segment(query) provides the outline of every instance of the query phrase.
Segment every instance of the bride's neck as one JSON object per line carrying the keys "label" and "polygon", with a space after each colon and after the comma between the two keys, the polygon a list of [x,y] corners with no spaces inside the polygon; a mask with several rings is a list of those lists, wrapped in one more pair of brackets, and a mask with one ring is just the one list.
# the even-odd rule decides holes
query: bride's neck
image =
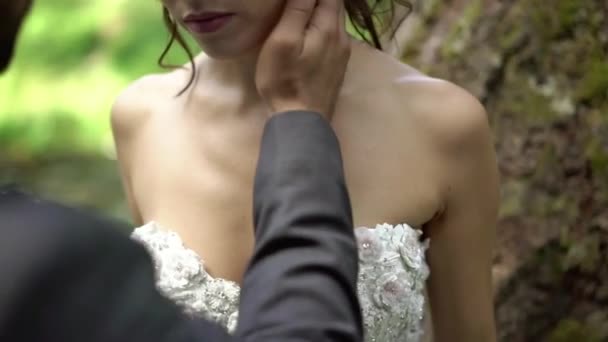
{"label": "bride's neck", "polygon": [[261,100],[255,84],[255,75],[258,57],[257,51],[236,59],[223,60],[206,57],[197,62],[198,72],[198,80],[196,84],[203,88],[208,92],[210,86],[212,94],[216,92],[224,93],[232,100],[235,105],[246,108],[259,104]]}
{"label": "bride's neck", "polygon": [[[261,108],[265,106],[259,94],[255,84],[255,76],[259,52],[257,50],[236,59],[214,59],[207,56],[203,53],[196,57],[197,75],[194,86],[194,91],[207,99],[214,98],[238,112],[246,112],[253,108]],[[342,94],[349,94],[359,85],[368,83],[367,79],[369,75],[374,73],[375,64],[372,69],[369,62],[377,52],[365,44],[351,38],[352,53],[342,88]],[[358,72],[348,72],[353,70],[358,70]]]}

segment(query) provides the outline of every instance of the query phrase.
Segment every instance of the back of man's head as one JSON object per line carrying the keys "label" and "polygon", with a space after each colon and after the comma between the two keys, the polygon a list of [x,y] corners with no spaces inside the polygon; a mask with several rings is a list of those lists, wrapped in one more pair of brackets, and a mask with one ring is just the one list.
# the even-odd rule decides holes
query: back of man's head
{"label": "back of man's head", "polygon": [[31,6],[33,0],[0,0],[0,13],[2,13],[2,19],[0,22],[0,73],[4,72],[8,67],[12,58],[18,34],[22,23]]}

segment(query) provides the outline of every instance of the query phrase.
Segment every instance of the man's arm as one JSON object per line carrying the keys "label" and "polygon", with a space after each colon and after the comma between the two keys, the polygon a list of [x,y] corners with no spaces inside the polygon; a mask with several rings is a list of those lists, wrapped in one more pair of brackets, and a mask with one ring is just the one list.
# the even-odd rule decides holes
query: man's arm
{"label": "man's arm", "polygon": [[[0,341],[172,341],[228,341],[232,338],[212,323],[186,319],[178,308],[155,289],[151,260],[144,249],[126,236],[110,230],[111,223],[54,204],[38,202],[31,197],[0,192],[0,227],[3,235],[0,242]],[[256,185],[256,221],[261,242],[247,277],[239,331],[245,341],[342,340],[361,341],[361,320],[354,284],[357,264],[350,210],[340,163],[336,166],[337,141],[308,145],[305,140],[274,153],[261,153],[270,160],[261,162],[260,172],[270,183],[263,181]],[[274,112],[303,108],[314,109],[330,118],[348,59],[348,37],[344,29],[344,9],[342,0],[288,0],[286,7],[290,16],[271,39],[272,45],[262,53],[259,66],[267,72],[257,73],[256,84]],[[268,125],[265,149],[271,151],[274,144],[287,142],[294,138],[277,131],[294,127],[278,118]],[[301,182],[288,185],[289,173],[310,166]],[[316,123],[306,127],[320,130],[319,137],[333,137]],[[328,170],[326,177],[319,177],[313,170]],[[307,159],[307,153],[321,151],[319,157]],[[333,148],[335,152],[323,157],[324,148]],[[307,85],[312,92],[301,92],[301,84]],[[287,159],[292,152],[304,159]],[[312,99],[314,103],[301,103],[301,99]],[[275,171],[282,175],[274,184]],[[266,286],[270,281],[279,288]],[[313,7],[316,14],[310,19]],[[313,290],[325,287],[325,291]]]}
{"label": "man's arm", "polygon": [[187,318],[178,307],[159,293],[155,286],[153,263],[146,250],[124,234],[126,228],[84,212],[37,199],[6,188],[0,196],[1,235],[0,250],[0,340],[21,341],[53,340],[70,341],[233,341],[360,341],[362,334],[360,309],[356,295],[357,253],[352,226],[352,217],[338,142],[328,122],[318,114],[310,112],[287,112],[270,119],[265,129],[256,178],[254,199],[257,245],[251,265],[245,276],[237,338],[233,338],[215,324]]}
{"label": "man's arm", "polygon": [[256,232],[256,249],[249,269],[245,276],[241,301],[240,322],[236,335],[245,336],[245,340],[278,341],[360,341],[362,337],[362,321],[356,289],[358,266],[350,203],[345,183],[339,145],[333,130],[321,115],[310,112],[287,112],[272,118],[265,128],[255,182],[254,197],[254,213]]}
{"label": "man's arm", "polygon": [[310,112],[290,112],[277,115],[266,124],[256,178],[254,199],[257,245],[252,263],[246,275],[241,301],[240,324],[234,339],[216,325],[206,321],[189,319],[180,308],[159,293],[155,286],[153,263],[145,248],[128,238],[125,227],[82,211],[39,200],[12,190],[4,189],[0,195],[1,234],[0,249],[0,340],[17,341],[59,340],[64,341],[224,341],[360,341],[362,334],[360,309],[356,295],[357,254],[352,225],[352,217],[338,142],[328,122],[318,114]]}
{"label": "man's arm", "polygon": [[237,334],[248,341],[361,341],[363,333],[361,315],[356,289],[358,262],[349,196],[347,192],[338,140],[329,124],[350,56],[350,39],[345,29],[345,9],[343,0],[288,0],[282,17],[261,51],[256,74],[256,84],[261,95],[272,110],[282,114],[272,115],[265,128],[254,186],[254,215],[256,231],[256,249],[249,268],[245,275],[241,297],[240,318]]}

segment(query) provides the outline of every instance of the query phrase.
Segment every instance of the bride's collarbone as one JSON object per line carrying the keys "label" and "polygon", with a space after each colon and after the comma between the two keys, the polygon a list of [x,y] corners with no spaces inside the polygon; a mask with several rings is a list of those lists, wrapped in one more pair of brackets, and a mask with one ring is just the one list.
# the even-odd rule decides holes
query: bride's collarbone
{"label": "bride's collarbone", "polygon": [[[213,120],[194,125],[179,117],[158,120],[157,127],[139,146],[146,146],[138,156],[146,166],[138,171],[148,178],[154,173],[158,182],[182,183],[176,188],[186,188],[194,200],[198,197],[214,199],[214,207],[219,208],[225,205],[235,210],[234,202],[243,202],[251,197],[261,138],[264,124],[251,125],[244,119]],[[420,170],[424,169],[424,160],[419,160],[421,156],[403,150],[402,142],[397,143],[391,137],[395,134],[381,134],[385,129],[362,129],[359,114],[354,120],[342,121],[334,126],[342,147],[346,174],[357,225],[372,226],[378,223],[398,223],[420,224],[434,215],[432,207],[434,201],[432,181]],[[390,155],[396,153],[405,156],[414,167],[411,171]],[[360,134],[366,131],[374,136],[362,140]],[[363,153],[369,150],[379,153]],[[382,165],[382,167],[370,167],[370,165]]]}

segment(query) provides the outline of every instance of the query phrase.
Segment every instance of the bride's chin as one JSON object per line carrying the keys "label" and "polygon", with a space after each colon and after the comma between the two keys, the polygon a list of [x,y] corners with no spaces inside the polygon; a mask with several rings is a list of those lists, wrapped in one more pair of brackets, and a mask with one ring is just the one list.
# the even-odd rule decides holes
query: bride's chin
{"label": "bride's chin", "polygon": [[219,52],[211,50],[203,49],[203,52],[209,59],[217,61],[234,61],[238,60],[239,55],[237,54],[233,54],[229,53]]}
{"label": "bride's chin", "polygon": [[208,57],[215,60],[226,61],[237,61],[244,58],[251,56],[259,51],[259,46],[235,46],[234,44],[230,44],[233,46],[224,46],[216,45],[207,44],[201,45],[202,52]]}
{"label": "bride's chin", "polygon": [[216,39],[197,40],[198,44],[205,55],[212,59],[227,61],[232,60],[248,59],[253,56],[256,56],[264,42],[266,37],[256,34],[246,34],[233,34],[231,39],[224,37],[216,37]]}
{"label": "bride's chin", "polygon": [[[225,62],[232,61],[237,61],[249,55],[248,51],[235,51],[231,50],[215,49],[203,48],[202,51],[207,57],[213,60]],[[253,49],[250,51],[254,51]]]}

